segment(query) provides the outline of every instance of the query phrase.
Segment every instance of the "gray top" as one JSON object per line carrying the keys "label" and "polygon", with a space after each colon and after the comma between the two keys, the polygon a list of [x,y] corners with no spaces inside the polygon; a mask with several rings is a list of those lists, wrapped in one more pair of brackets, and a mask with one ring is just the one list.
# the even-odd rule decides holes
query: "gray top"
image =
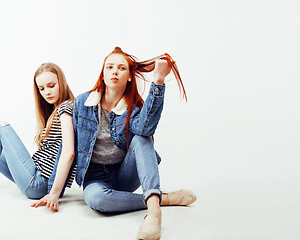
{"label": "gray top", "polygon": [[117,147],[114,143],[111,137],[110,130],[110,122],[109,113],[99,105],[99,118],[100,122],[98,128],[97,138],[94,147],[91,160],[92,162],[100,164],[116,164],[122,162],[126,154],[126,152]]}

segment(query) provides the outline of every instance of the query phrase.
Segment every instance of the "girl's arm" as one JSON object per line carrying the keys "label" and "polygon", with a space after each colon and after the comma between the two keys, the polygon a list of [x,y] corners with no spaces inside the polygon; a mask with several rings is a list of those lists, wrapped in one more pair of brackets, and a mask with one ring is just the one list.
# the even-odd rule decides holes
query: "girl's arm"
{"label": "girl's arm", "polygon": [[165,86],[164,87],[165,77],[171,72],[171,68],[167,61],[160,59],[156,59],[155,64],[154,73],[153,75],[154,79],[152,84],[150,87],[149,94],[143,105],[143,106],[140,112],[132,117],[133,118],[132,123],[132,132],[137,135],[144,136],[152,136],[154,133],[160,118],[163,107],[164,98]]}
{"label": "girl's arm", "polygon": [[52,187],[50,193],[46,195],[41,199],[30,206],[37,207],[42,204],[46,205],[47,209],[54,211],[58,211],[59,205],[58,200],[65,183],[73,161],[74,155],[74,133],[72,116],[64,112],[60,117],[61,122],[62,136],[62,150],[60,158],[58,164],[54,182]]}

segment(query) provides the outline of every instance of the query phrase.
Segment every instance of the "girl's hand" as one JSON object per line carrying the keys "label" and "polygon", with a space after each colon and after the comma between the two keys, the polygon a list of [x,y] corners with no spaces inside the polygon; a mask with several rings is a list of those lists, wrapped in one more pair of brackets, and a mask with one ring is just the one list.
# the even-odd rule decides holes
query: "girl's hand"
{"label": "girl's hand", "polygon": [[41,205],[45,205],[49,210],[56,212],[58,211],[59,207],[58,197],[54,196],[50,194],[47,194],[42,198],[31,205],[31,207],[35,207],[36,208]]}
{"label": "girl's hand", "polygon": [[171,67],[167,61],[165,60],[160,59],[156,59],[155,61],[154,76],[154,80],[155,84],[162,85],[164,84],[165,78],[170,72],[171,71]]}

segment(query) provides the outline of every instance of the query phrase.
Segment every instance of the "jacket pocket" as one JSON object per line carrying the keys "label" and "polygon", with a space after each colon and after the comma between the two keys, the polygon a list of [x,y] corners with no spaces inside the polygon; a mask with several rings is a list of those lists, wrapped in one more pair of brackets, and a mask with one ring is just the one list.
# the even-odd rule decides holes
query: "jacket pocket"
{"label": "jacket pocket", "polygon": [[78,152],[80,153],[84,153],[89,151],[89,146],[91,142],[93,134],[93,130],[89,128],[84,127],[77,124],[77,128],[78,140],[77,145],[78,143]]}

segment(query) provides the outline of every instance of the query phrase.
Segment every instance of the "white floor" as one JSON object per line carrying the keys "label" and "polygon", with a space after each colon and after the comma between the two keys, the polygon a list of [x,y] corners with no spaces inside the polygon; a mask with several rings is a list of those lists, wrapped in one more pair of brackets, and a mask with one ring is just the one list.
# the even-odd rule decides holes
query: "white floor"
{"label": "white floor", "polygon": [[[293,189],[277,185],[274,189],[257,186],[252,189],[250,185],[242,187],[241,182],[235,184],[224,181],[223,184],[190,184],[188,188],[194,190],[198,197],[197,201],[189,207],[163,207],[162,238],[176,240],[186,239],[217,240],[221,239],[232,240],[250,239],[257,240],[300,240],[299,219],[300,214],[299,201],[299,193],[291,194]],[[61,199],[60,211],[56,213],[49,212],[46,208],[42,207],[36,209],[29,207],[33,200],[26,199],[19,191],[16,186],[0,175],[0,191],[1,195],[0,202],[1,239],[64,239],[83,240],[106,239],[136,239],[136,234],[146,212],[142,211],[110,216],[100,214],[86,206],[82,197],[82,190],[74,184],[72,188],[68,189],[63,199]],[[174,190],[176,185],[174,181],[167,186]]]}
{"label": "white floor", "polygon": [[[199,200],[189,207],[163,207],[162,240],[300,240],[300,234],[300,147],[300,80],[300,49],[299,44],[300,0],[207,1],[187,0],[151,1],[57,1],[28,1],[1,1],[0,88],[0,119],[11,123],[31,153],[36,124],[32,89],[33,73],[42,62],[54,62],[61,66],[75,96],[92,88],[97,80],[103,59],[116,46],[121,46],[123,50],[136,56],[142,61],[166,52],[170,53],[178,65],[188,96],[188,103],[180,102],[178,87],[172,74],[168,78],[163,114],[155,134],[155,146],[163,159],[160,169],[162,191],[188,188],[196,193]],[[104,216],[92,210],[82,201],[82,190],[75,185],[67,191],[61,202],[60,211],[56,213],[49,212],[43,207],[35,209],[29,207],[33,201],[25,198],[16,187],[0,174],[0,240],[70,240],[107,240],[111,239],[134,240],[146,211],[141,211],[111,216]]]}

